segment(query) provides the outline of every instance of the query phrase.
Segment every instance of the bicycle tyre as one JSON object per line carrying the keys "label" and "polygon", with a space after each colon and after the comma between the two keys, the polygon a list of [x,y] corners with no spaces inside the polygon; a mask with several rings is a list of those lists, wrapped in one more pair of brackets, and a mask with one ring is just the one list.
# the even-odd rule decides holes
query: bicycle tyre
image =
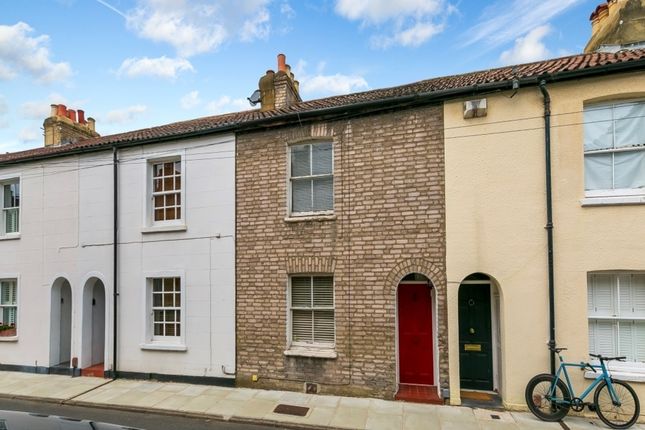
{"label": "bicycle tyre", "polygon": [[[525,392],[525,399],[528,407],[534,415],[543,421],[552,422],[559,421],[565,417],[568,413],[570,408],[570,404],[560,404],[550,401],[546,398],[551,388],[552,381],[555,377],[550,374],[539,374],[532,378],[527,385]],[[571,396],[568,388],[562,380],[558,379],[556,383],[556,397],[560,398],[565,401],[571,401]]]}
{"label": "bicycle tyre", "polygon": [[598,417],[607,425],[612,428],[619,429],[626,429],[633,425],[638,419],[640,412],[640,405],[638,397],[631,386],[624,382],[612,379],[612,384],[617,395],[621,403],[620,407],[614,405],[610,395],[606,381],[601,382],[594,393],[594,402]]}

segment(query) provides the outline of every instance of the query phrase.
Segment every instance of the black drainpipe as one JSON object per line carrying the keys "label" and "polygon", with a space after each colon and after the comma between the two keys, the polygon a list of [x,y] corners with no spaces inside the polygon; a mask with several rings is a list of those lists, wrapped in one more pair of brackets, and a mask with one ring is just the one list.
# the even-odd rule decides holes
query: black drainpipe
{"label": "black drainpipe", "polygon": [[552,203],[551,155],[551,99],[546,87],[546,81],[542,80],[538,86],[543,96],[544,104],[545,144],[545,166],[547,223],[545,227],[547,234],[548,283],[549,299],[549,340],[548,345],[550,349],[550,368],[551,374],[555,374],[555,353],[552,349],[556,347],[555,334],[555,306],[554,289],[553,226]]}
{"label": "black drainpipe", "polygon": [[113,360],[112,379],[117,379],[118,375],[117,370],[117,364],[118,326],[117,322],[118,308],[118,222],[118,153],[115,145],[113,148],[113,208],[114,212],[113,217]]}

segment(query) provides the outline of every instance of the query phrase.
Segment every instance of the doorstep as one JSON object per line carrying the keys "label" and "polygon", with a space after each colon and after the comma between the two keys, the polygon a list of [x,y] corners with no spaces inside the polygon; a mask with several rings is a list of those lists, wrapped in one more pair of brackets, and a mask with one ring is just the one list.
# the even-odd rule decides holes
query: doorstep
{"label": "doorstep", "polygon": [[409,402],[430,404],[443,405],[444,401],[438,396],[438,390],[436,386],[409,384],[399,384],[398,390],[395,396],[395,400],[405,401]]}

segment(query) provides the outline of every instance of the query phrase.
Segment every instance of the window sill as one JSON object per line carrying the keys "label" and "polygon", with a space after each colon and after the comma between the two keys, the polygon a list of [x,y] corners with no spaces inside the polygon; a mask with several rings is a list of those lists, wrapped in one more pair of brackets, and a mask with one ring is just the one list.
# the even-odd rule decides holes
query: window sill
{"label": "window sill", "polygon": [[0,237],[0,241],[5,240],[13,240],[20,239],[20,233],[11,233],[1,236]]}
{"label": "window sill", "polygon": [[187,226],[184,224],[178,224],[176,225],[152,226],[142,228],[141,232],[144,234],[156,233],[169,232],[182,232],[187,230]]}
{"label": "window sill", "polygon": [[[639,372],[634,371],[630,372],[626,371],[611,371],[610,369],[610,374],[614,379],[631,382],[645,382],[645,371]],[[600,369],[597,374],[591,371],[586,371],[583,376],[587,379],[594,379],[598,377],[601,372]]]}
{"label": "window sill", "polygon": [[594,206],[622,205],[634,205],[645,204],[645,195],[634,195],[632,196],[607,196],[587,197],[581,200],[580,201],[581,206],[585,207]]}
{"label": "window sill", "polygon": [[333,214],[321,214],[319,215],[303,215],[301,216],[293,215],[285,217],[284,221],[288,223],[298,222],[313,221],[333,221],[337,219],[337,216]]}
{"label": "window sill", "polygon": [[147,343],[139,345],[142,350],[148,350],[169,351],[183,352],[187,351],[187,347],[185,345],[181,344],[154,343]]}
{"label": "window sill", "polygon": [[5,337],[0,337],[0,342],[17,342],[19,338],[18,336],[3,336]]}
{"label": "window sill", "polygon": [[321,358],[332,359],[336,359],[337,355],[336,351],[332,349],[322,348],[293,347],[289,349],[284,351],[284,356],[298,357]]}

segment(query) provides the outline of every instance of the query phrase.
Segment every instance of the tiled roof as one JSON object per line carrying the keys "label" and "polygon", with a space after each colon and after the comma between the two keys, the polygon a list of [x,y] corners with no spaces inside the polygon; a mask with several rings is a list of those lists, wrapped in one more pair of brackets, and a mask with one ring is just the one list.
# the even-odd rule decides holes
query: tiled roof
{"label": "tiled roof", "polygon": [[546,75],[554,75],[597,68],[614,64],[627,63],[645,59],[645,49],[612,53],[594,53],[582,54],[525,64],[444,77],[434,78],[400,86],[300,102],[286,108],[263,112],[253,110],[200,118],[117,134],[82,140],[72,144],[54,147],[44,147],[18,152],[0,155],[0,164],[64,154],[90,148],[110,147],[115,144],[124,144],[172,138],[195,134],[230,130],[257,122],[261,123],[288,117],[292,114],[314,113],[325,109],[349,107],[361,103],[386,101],[402,97],[436,93],[447,90],[456,90],[486,84],[506,82],[519,79],[535,78]]}

